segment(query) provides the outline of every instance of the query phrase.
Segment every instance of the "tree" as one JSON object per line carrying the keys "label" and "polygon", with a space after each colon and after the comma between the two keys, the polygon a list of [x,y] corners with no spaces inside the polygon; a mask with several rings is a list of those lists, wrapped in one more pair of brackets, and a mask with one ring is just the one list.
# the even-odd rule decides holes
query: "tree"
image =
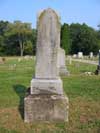
{"label": "tree", "polygon": [[100,50],[100,25],[98,25],[98,29],[99,28],[97,32],[97,35],[99,48]]}
{"label": "tree", "polygon": [[35,56],[36,52],[36,46],[37,34],[37,30],[36,29],[32,29],[32,38],[31,38],[33,46],[33,53]]}
{"label": "tree", "polygon": [[85,24],[81,24],[83,25],[76,23],[78,24],[71,24],[70,27],[70,34],[72,42],[71,51],[72,54],[78,54],[76,53],[80,51],[82,52],[86,55],[88,55],[90,51],[91,53],[91,51],[94,52],[96,54],[98,51],[98,44],[97,33],[94,29],[90,27]]}
{"label": "tree", "polygon": [[0,35],[0,56],[3,55],[4,55],[4,40],[3,36]]}
{"label": "tree", "polygon": [[61,28],[61,46],[65,51],[66,54],[69,54],[70,50],[70,38],[69,25],[65,23],[64,23]]}
{"label": "tree", "polygon": [[28,55],[32,55],[33,51],[32,41],[31,43],[31,41],[27,41],[25,45],[24,52],[24,53]]}
{"label": "tree", "polygon": [[[36,50],[36,44],[37,30],[32,28],[30,23],[23,23],[20,21],[16,21],[12,23],[11,23],[7,21],[0,21],[0,56],[5,55],[20,55],[22,56],[26,54],[35,54]],[[61,47],[65,49],[66,54],[77,54],[77,52],[81,51],[86,55],[88,55],[91,51],[97,54],[99,49],[100,49],[100,25],[98,26],[99,28],[97,31],[94,29],[85,24],[73,23],[70,25],[64,23],[61,28]]]}
{"label": "tree", "polygon": [[2,37],[7,29],[7,27],[9,23],[8,21],[0,21],[0,34]]}
{"label": "tree", "polygon": [[7,28],[9,22],[7,21],[0,21],[0,56],[4,55],[5,53],[5,39],[4,35]]}
{"label": "tree", "polygon": [[27,23],[23,23],[19,21],[15,21],[14,23],[9,23],[8,28],[6,34],[5,34],[7,38],[11,37],[15,37],[15,40],[13,41],[17,42],[20,48],[20,56],[23,56],[24,51],[25,47],[25,44],[27,44],[27,41],[31,38],[32,34],[31,24]]}

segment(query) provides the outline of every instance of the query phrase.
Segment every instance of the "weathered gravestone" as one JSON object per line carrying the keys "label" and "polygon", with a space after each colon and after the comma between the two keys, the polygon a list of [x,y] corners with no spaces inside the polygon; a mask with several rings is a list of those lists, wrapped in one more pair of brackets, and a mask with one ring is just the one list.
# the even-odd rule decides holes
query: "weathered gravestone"
{"label": "weathered gravestone", "polygon": [[55,122],[62,121],[68,121],[68,99],[65,95],[64,97],[62,81],[59,76],[59,70],[58,72],[57,62],[58,50],[60,46],[60,25],[59,18],[56,13],[56,12],[49,8],[50,9],[45,10],[38,16],[38,20],[37,29],[38,30],[37,41],[36,61],[36,66],[35,70],[36,70],[35,74],[35,78],[32,79],[31,84],[30,93],[24,100],[25,105],[24,110],[25,113],[24,114],[25,122],[47,121],[57,121]]}
{"label": "weathered gravestone", "polygon": [[67,71],[66,63],[65,50],[61,48],[59,48],[58,53],[58,66],[59,74],[63,76],[68,76],[69,74],[68,69]]}

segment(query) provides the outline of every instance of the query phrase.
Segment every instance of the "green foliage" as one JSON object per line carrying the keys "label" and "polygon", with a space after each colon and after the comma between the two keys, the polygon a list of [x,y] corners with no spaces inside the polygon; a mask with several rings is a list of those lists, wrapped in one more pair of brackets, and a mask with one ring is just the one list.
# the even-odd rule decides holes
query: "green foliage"
{"label": "green foliage", "polygon": [[0,21],[0,55],[20,55],[22,56],[26,54],[33,54],[34,50],[35,52],[36,38],[36,30],[32,28],[30,23],[23,23],[20,21],[16,21],[12,23],[3,21]]}
{"label": "green foliage", "polygon": [[33,53],[33,49],[32,42],[31,41],[27,41],[24,48],[24,53],[28,55],[32,55]]}
{"label": "green foliage", "polygon": [[62,27],[61,28],[61,46],[65,51],[66,54],[69,54],[70,50],[70,36],[69,25],[64,23]]}
{"label": "green foliage", "polygon": [[[30,55],[33,54],[35,55],[36,51],[36,47],[37,31],[36,29],[32,29],[31,24],[29,23],[24,23],[20,21],[16,21],[12,23],[11,23],[7,21],[0,21],[0,56],[7,55],[20,55],[22,56],[28,54]],[[94,52],[94,54],[97,54],[99,49],[100,49],[100,26],[98,26],[99,30],[96,31],[96,30],[92,28],[85,24],[81,24],[77,23],[76,24],[72,23],[71,25],[64,23],[61,28],[61,47],[66,50],[65,51],[66,54],[77,54],[77,52],[82,51],[84,55],[88,55],[90,52]]]}
{"label": "green foliage", "polygon": [[73,24],[69,25],[65,23],[64,24],[61,29],[61,47],[65,49],[66,54],[77,54],[79,52],[83,52],[84,55],[88,55],[91,51],[95,53],[93,54],[97,54],[100,47],[100,30],[98,31],[95,30],[84,23],[83,24],[75,23],[77,24],[71,23]]}
{"label": "green foliage", "polygon": [[3,36],[0,35],[0,56],[3,55],[4,55],[4,40]]}
{"label": "green foliage", "polygon": [[71,53],[73,54],[77,54],[77,52],[82,52],[85,54],[83,55],[88,55],[90,51],[91,53],[91,51],[94,52],[96,55],[98,52],[99,46],[98,44],[97,31],[96,31],[92,28],[87,26],[86,24],[81,24],[83,25],[76,23],[78,24],[72,24],[70,25],[70,29],[71,43],[72,41],[71,48]]}
{"label": "green foliage", "polygon": [[37,30],[36,29],[32,29],[32,37],[31,41],[32,39],[33,49],[33,53],[35,56],[36,50],[36,46],[37,34]]}
{"label": "green foliage", "polygon": [[0,35],[2,35],[3,36],[7,28],[9,22],[7,21],[0,21]]}
{"label": "green foliage", "polygon": [[97,31],[97,35],[99,48],[100,50],[100,25],[98,25],[99,30]]}
{"label": "green foliage", "polygon": [[31,35],[32,37],[32,33],[31,24],[27,23],[23,23],[19,21],[15,21],[12,25],[12,23],[9,23],[8,28],[5,35],[9,38],[9,37],[16,36],[16,38],[14,38],[14,41],[17,42],[18,46],[19,45],[20,50],[20,54],[22,57],[24,53],[25,43],[26,45],[29,39]]}
{"label": "green foliage", "polygon": [[0,56],[7,54],[5,52],[5,36],[4,35],[6,31],[8,25],[8,21],[0,21]]}

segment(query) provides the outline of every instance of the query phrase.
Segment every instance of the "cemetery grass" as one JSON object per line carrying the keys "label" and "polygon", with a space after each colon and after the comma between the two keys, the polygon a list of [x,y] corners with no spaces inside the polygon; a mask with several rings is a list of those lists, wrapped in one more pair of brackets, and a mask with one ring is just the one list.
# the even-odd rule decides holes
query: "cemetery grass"
{"label": "cemetery grass", "polygon": [[6,60],[4,64],[0,64],[0,133],[99,133],[100,131],[100,76],[91,75],[85,75],[85,72],[89,71],[93,72],[96,70],[96,66],[83,63],[78,63],[72,62],[72,64],[71,65],[67,64],[69,70],[71,74],[67,77],[62,77],[63,81],[64,89],[65,94],[69,97],[69,122],[67,123],[40,123],[28,124],[24,123],[23,118],[23,100],[25,96],[26,89],[30,86],[30,82],[32,78],[34,75],[34,59],[22,59],[21,61],[17,61],[19,57],[6,57]]}

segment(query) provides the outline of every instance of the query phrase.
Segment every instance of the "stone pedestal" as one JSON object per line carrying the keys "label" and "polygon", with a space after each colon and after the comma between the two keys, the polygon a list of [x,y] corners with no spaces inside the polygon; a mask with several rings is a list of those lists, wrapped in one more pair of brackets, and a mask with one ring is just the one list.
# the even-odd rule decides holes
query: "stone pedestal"
{"label": "stone pedestal", "polygon": [[62,80],[60,78],[58,79],[51,79],[53,80],[47,79],[32,79],[31,84],[31,94],[54,94],[63,95],[63,91],[62,87],[63,89]]}
{"label": "stone pedestal", "polygon": [[24,100],[24,105],[25,103],[24,108],[25,112],[24,116],[25,118],[25,122],[29,123],[30,122],[44,121],[45,123],[46,121],[53,122],[64,122],[68,121],[68,98],[62,95],[31,95],[27,96]]}

